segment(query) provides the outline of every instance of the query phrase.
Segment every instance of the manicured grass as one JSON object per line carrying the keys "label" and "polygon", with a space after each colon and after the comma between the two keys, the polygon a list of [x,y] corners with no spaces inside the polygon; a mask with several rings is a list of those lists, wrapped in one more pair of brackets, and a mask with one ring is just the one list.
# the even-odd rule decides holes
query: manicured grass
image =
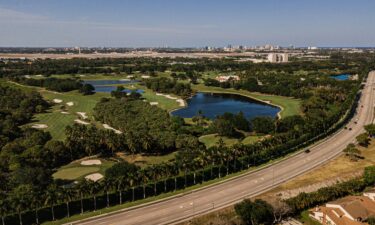
{"label": "manicured grass", "polygon": [[221,137],[226,146],[231,146],[238,142],[238,139],[234,138],[222,137],[216,134],[208,134],[210,135],[206,135],[199,137],[199,141],[203,143],[204,143],[207,148],[217,145],[218,141],[219,141]]}
{"label": "manicured grass", "polygon": [[[225,145],[229,147],[239,142],[239,140],[235,138],[233,138],[223,137],[216,134],[208,134],[210,135],[206,135],[199,137],[199,141],[203,143],[204,143],[207,148],[217,145],[218,142],[221,137],[225,144]],[[253,143],[257,141],[262,137],[259,136],[249,136],[240,141],[240,142],[244,144],[249,144]]]}
{"label": "manicured grass", "polygon": [[205,79],[209,78],[213,79],[219,75],[221,73],[218,71],[206,71],[208,72],[204,72],[202,75],[202,78]]}
{"label": "manicured grass", "polygon": [[72,167],[70,168],[64,168],[57,170],[59,171],[52,175],[56,179],[75,180],[89,174],[94,173],[99,171],[99,168],[97,167]]}
{"label": "manicured grass", "polygon": [[[54,139],[61,140],[65,139],[65,127],[73,124],[75,119],[79,118],[76,112],[86,112],[89,120],[93,121],[92,114],[93,109],[98,101],[103,97],[110,97],[110,93],[96,93],[92,95],[88,95],[84,96],[76,91],[61,93],[50,91],[40,88],[27,86],[10,83],[10,85],[24,89],[31,90],[36,90],[40,92],[43,98],[52,102],[55,99],[59,99],[63,101],[62,103],[55,103],[47,112],[35,115],[31,124],[45,124],[49,127],[43,130],[49,131]],[[159,96],[151,90],[135,84],[133,88],[138,89],[136,88],[143,89],[145,92],[141,95],[149,102],[158,102],[157,107],[170,111],[180,108],[179,104],[175,100],[169,99],[163,96]],[[115,76],[93,75],[88,75],[83,78],[85,79],[89,78],[102,79],[121,79],[121,77]],[[64,110],[70,114],[61,114],[63,106]],[[69,102],[73,102],[73,106],[65,105]],[[125,86],[130,87],[130,85],[123,85]],[[71,75],[65,75],[66,77]],[[56,75],[57,77],[61,75]]]}
{"label": "manicured grass", "polygon": [[57,179],[76,180],[93,173],[100,173],[103,175],[105,174],[105,170],[113,166],[116,162],[107,160],[104,159],[100,159],[102,163],[101,165],[91,165],[87,166],[83,165],[80,164],[80,161],[76,161],[69,164],[60,168],[59,168],[57,172],[53,174],[53,178]]}
{"label": "manicured grass", "polygon": [[[179,103],[172,99],[169,99],[163,96],[160,96],[156,95],[156,93],[151,90],[146,88],[147,87],[135,85],[135,87],[137,87],[140,89],[144,90],[144,92],[142,95],[142,97],[146,99],[149,102],[158,102],[158,104],[157,106],[168,111],[171,111],[180,108]],[[176,97],[180,98],[181,97],[175,96]],[[173,96],[175,95],[170,95]]]}
{"label": "manicured grass", "polygon": [[261,136],[249,136],[247,137],[242,140],[242,144],[248,145],[249,144],[255,143],[256,142],[262,138]]}
{"label": "manicured grass", "polygon": [[301,100],[298,99],[281,96],[269,95],[258,93],[249,92],[244,90],[226,89],[225,89],[218,87],[212,87],[206,86],[202,84],[197,84],[199,85],[193,85],[192,88],[197,91],[201,92],[224,93],[237,94],[245,96],[270,103],[278,106],[282,108],[282,111],[281,111],[279,116],[284,117],[301,114],[300,105],[301,107]]}
{"label": "manicured grass", "polygon": [[[45,124],[49,127],[45,129],[45,130],[50,132],[53,138],[59,140],[63,140],[65,137],[65,127],[73,124],[75,119],[79,118],[77,112],[87,112],[88,119],[92,119],[92,111],[98,101],[103,97],[109,97],[109,94],[105,93],[97,93],[90,95],[84,96],[76,91],[61,93],[53,92],[40,89],[39,91],[44,99],[52,101],[54,99],[59,99],[63,101],[62,103],[54,104],[54,106],[45,113],[37,114],[34,116],[32,124]],[[70,114],[62,114],[61,107],[65,108],[65,111]],[[71,107],[65,104],[72,101],[73,105]]]}

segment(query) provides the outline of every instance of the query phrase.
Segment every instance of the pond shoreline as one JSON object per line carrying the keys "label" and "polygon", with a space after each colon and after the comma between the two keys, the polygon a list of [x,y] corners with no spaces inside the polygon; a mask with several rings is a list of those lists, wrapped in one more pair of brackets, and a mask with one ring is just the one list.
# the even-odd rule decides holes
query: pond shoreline
{"label": "pond shoreline", "polygon": [[220,91],[207,91],[201,90],[203,91],[198,90],[193,95],[186,99],[185,100],[186,103],[184,107],[180,107],[169,111],[170,115],[172,115],[172,113],[178,110],[180,110],[189,106],[189,105],[186,100],[189,99],[193,98],[195,96],[200,93],[205,94],[219,94],[226,95],[230,96],[230,95],[243,97],[250,100],[254,102],[254,103],[261,104],[274,107],[278,109],[280,109],[279,110],[276,115],[279,119],[281,118],[281,114],[280,114],[284,109],[283,107],[273,103],[272,102],[259,99],[240,93],[236,93]]}

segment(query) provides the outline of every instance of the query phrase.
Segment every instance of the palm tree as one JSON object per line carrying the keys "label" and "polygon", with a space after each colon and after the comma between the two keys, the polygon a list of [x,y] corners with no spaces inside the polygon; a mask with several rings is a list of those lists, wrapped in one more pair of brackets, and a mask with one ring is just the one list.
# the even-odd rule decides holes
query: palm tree
{"label": "palm tree", "polygon": [[148,176],[153,178],[154,188],[154,195],[158,194],[157,193],[157,182],[161,174],[160,175],[161,170],[159,165],[153,165],[149,167],[148,167],[146,171]]}
{"label": "palm tree", "polygon": [[103,191],[107,192],[106,193],[106,207],[108,208],[110,204],[109,196],[109,192],[113,189],[114,181],[108,178],[104,178],[101,182],[102,182]]}
{"label": "palm tree", "polygon": [[12,206],[16,211],[18,215],[20,225],[24,224],[23,223],[22,218],[22,213],[26,208],[26,207],[30,205],[31,200],[31,196],[30,195],[32,192],[32,186],[30,185],[20,185],[18,186],[12,190],[9,201]]}
{"label": "palm tree", "polygon": [[90,194],[93,198],[94,204],[94,211],[96,211],[97,207],[97,206],[96,202],[97,204],[96,198],[99,191],[101,190],[100,183],[98,182],[93,181],[89,180],[88,183],[88,188],[89,196]]}
{"label": "palm tree", "polygon": [[47,187],[47,189],[45,193],[45,204],[48,208],[49,205],[51,208],[51,213],[52,219],[54,222],[55,218],[54,207],[59,201],[59,189],[57,185],[53,183]]}
{"label": "palm tree", "polygon": [[137,173],[130,172],[126,175],[129,175],[127,176],[128,178],[128,182],[132,190],[132,200],[133,202],[135,197],[134,194],[134,190],[135,186],[134,188],[136,182],[138,181]]}
{"label": "palm tree", "polygon": [[242,143],[238,142],[234,145],[233,144],[232,151],[234,163],[233,168],[235,172],[237,168],[236,169],[237,165],[236,164],[237,160],[237,156],[240,155],[242,147]]}
{"label": "palm tree", "polygon": [[65,187],[61,189],[61,195],[62,199],[65,203],[66,204],[67,216],[69,219],[70,215],[70,207],[69,205],[72,200],[73,200],[74,194],[73,190],[70,188]]}
{"label": "palm tree", "polygon": [[38,213],[43,203],[42,204],[43,199],[41,198],[42,194],[39,191],[33,190],[31,194],[31,206],[34,208],[35,212],[35,216],[36,224],[39,224],[39,217]]}
{"label": "palm tree", "polygon": [[5,218],[7,214],[9,211],[9,199],[8,199],[6,194],[4,193],[6,192],[0,192],[0,213],[2,224],[3,225],[5,225]]}
{"label": "palm tree", "polygon": [[124,188],[126,180],[125,176],[120,176],[116,178],[116,188],[119,193],[119,204],[122,204],[122,192]]}
{"label": "palm tree", "polygon": [[87,192],[87,180],[85,179],[81,179],[83,180],[79,181],[78,185],[76,186],[78,194],[80,198],[81,212],[82,215],[84,211],[83,199]]}
{"label": "palm tree", "polygon": [[193,169],[193,183],[195,186],[196,182],[196,170],[199,168],[200,164],[200,157],[195,157],[197,158],[194,158],[191,164],[191,168]]}
{"label": "palm tree", "polygon": [[179,170],[177,164],[178,163],[174,163],[172,167],[170,168],[172,168],[172,172],[174,176],[174,191],[178,190],[177,189],[177,177],[179,173]]}
{"label": "palm tree", "polygon": [[139,176],[142,182],[143,190],[143,197],[145,200],[146,196],[146,185],[149,179],[147,172],[145,169],[141,169],[143,170],[139,170]]}
{"label": "palm tree", "polygon": [[164,178],[163,181],[164,179],[164,192],[167,192],[167,180],[171,174],[170,172],[169,165],[165,163],[162,163],[160,166],[160,176]]}

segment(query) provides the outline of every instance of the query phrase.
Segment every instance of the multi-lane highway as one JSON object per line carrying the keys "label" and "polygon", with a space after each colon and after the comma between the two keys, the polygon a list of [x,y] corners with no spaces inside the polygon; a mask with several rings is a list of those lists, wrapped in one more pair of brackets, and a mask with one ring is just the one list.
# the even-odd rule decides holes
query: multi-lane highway
{"label": "multi-lane highway", "polygon": [[348,129],[343,129],[316,145],[310,148],[310,153],[302,152],[277,163],[273,165],[215,185],[166,200],[116,213],[93,218],[83,221],[76,222],[79,224],[96,225],[100,224],[133,225],[140,224],[144,225],[153,224],[171,224],[191,218],[196,215],[210,212],[233,204],[247,197],[255,196],[314,168],[339,155],[348,144],[354,142],[357,135],[363,132],[363,126],[367,124],[372,123],[374,115],[375,71],[369,73],[369,75],[361,97],[355,117],[346,125]]}

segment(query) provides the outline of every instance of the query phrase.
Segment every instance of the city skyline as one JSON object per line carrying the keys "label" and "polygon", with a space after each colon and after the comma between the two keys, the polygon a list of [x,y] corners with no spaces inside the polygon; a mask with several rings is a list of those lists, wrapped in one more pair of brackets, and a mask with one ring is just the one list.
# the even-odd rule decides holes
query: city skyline
{"label": "city skyline", "polygon": [[374,2],[368,0],[352,1],[323,1],[305,2],[292,0],[286,1],[271,0],[267,1],[237,1],[233,3],[226,1],[205,1],[204,3],[197,1],[182,2],[162,0],[152,1],[143,0],[139,1],[66,1],[62,3],[57,1],[6,1],[0,0],[0,37],[0,47],[65,47],[69,46],[104,47],[190,47],[238,45],[255,46],[269,43],[282,46],[355,47],[370,47],[375,46],[375,31],[370,27],[375,21],[375,16],[370,12],[375,6]]}

